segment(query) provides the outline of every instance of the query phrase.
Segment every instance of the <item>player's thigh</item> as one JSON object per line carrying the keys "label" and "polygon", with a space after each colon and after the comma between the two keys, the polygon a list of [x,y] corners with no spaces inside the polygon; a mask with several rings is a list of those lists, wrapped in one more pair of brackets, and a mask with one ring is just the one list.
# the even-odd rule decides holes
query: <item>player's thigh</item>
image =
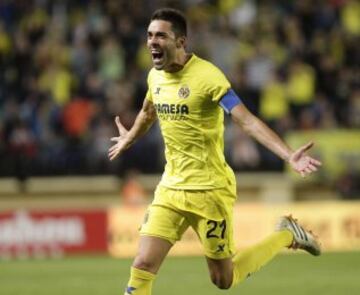
{"label": "player's thigh", "polygon": [[216,260],[229,258],[233,256],[234,252],[233,222],[233,209],[230,205],[229,208],[225,208],[223,211],[222,217],[215,220],[208,217],[192,214],[188,218],[190,224],[193,228],[197,234],[201,242],[206,256]]}
{"label": "player's thigh", "polygon": [[149,236],[161,238],[173,244],[177,241],[180,240],[184,232],[188,228],[189,224],[182,212],[169,207],[156,205],[151,205],[148,209],[143,223],[140,230],[140,236]]}
{"label": "player's thigh", "polygon": [[147,212],[140,230],[140,242],[138,252],[132,266],[155,273],[157,273],[164,259],[171,248],[176,241],[180,240],[183,234],[189,225],[186,219],[180,212],[164,206],[151,205]]}
{"label": "player's thigh", "polygon": [[202,244],[204,250],[204,254],[208,257],[217,260],[221,259],[225,259],[233,256],[234,252],[233,227],[233,219],[229,216],[224,216],[224,218],[220,220],[214,220],[202,217],[198,217],[198,219],[195,223],[194,229],[197,233]]}
{"label": "player's thigh", "polygon": [[212,282],[221,289],[226,289],[231,286],[233,277],[233,269],[232,258],[234,250],[233,239],[233,233],[232,229],[233,223],[231,214],[224,214],[223,219],[219,220],[213,220],[201,216],[195,215],[190,218],[192,226],[197,233],[202,244],[206,258]]}
{"label": "player's thigh", "polygon": [[138,251],[136,255],[133,263],[133,267],[154,273],[157,273],[163,261],[171,248],[174,245],[167,240],[162,238],[150,236],[145,236],[140,236]]}

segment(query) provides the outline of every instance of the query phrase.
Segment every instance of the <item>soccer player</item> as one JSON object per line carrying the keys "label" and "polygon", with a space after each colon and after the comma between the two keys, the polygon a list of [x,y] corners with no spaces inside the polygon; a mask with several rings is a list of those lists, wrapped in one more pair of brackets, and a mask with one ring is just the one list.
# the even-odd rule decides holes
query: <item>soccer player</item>
{"label": "soccer player", "polygon": [[314,255],[320,255],[320,247],[314,236],[303,228],[291,217],[281,217],[275,232],[263,241],[244,251],[235,252],[233,237],[233,206],[236,199],[236,187],[234,173],[225,161],[223,150],[224,112],[229,115],[237,125],[285,161],[303,177],[317,170],[321,163],[305,153],[313,146],[311,142],[294,151],[260,120],[249,112],[241,100],[231,88],[229,81],[217,67],[192,53],[186,52],[187,30],[186,20],[181,12],[173,9],[163,8],[154,12],[147,30],[147,44],[152,56],[153,66],[148,76],[148,90],[142,107],[131,129],[127,131],[120,122],[119,117],[114,118],[120,135],[111,139],[115,143],[109,150],[109,159],[114,160],[148,130],[158,117],[165,144],[166,167],[140,231],[139,248],[131,269],[131,273],[125,295],[151,295],[152,283],[164,259],[174,243],[181,239],[183,233],[190,226],[195,230],[203,246],[212,282],[221,289],[227,289],[236,285],[269,261],[285,247],[302,249]]}

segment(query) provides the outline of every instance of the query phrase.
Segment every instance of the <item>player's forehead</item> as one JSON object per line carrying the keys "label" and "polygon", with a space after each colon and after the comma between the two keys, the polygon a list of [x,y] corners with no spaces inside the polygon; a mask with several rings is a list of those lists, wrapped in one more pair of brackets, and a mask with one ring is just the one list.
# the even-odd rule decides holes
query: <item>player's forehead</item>
{"label": "player's forehead", "polygon": [[169,21],[161,20],[155,20],[151,21],[148,27],[147,31],[152,34],[161,33],[165,33],[171,36],[174,36],[175,34],[172,30],[172,25]]}

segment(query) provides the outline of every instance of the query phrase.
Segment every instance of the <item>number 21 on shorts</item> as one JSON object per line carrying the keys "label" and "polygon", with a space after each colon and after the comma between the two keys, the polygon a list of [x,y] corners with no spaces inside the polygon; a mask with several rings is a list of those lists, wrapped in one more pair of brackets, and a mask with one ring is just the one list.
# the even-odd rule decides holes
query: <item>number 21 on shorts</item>
{"label": "number 21 on shorts", "polygon": [[225,219],[221,221],[209,220],[207,221],[208,229],[206,234],[206,238],[210,239],[211,238],[219,238],[224,239],[226,230],[226,221]]}

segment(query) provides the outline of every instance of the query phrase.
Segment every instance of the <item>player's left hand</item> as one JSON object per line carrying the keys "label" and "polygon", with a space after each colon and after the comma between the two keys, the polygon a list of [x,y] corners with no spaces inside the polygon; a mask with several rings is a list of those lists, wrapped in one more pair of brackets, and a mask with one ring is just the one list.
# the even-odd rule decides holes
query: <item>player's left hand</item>
{"label": "player's left hand", "polygon": [[298,149],[290,155],[289,159],[289,163],[293,169],[297,172],[303,177],[304,177],[312,173],[317,171],[318,167],[322,165],[323,164],[319,161],[307,155],[306,153],[314,144],[313,142],[309,142]]}

